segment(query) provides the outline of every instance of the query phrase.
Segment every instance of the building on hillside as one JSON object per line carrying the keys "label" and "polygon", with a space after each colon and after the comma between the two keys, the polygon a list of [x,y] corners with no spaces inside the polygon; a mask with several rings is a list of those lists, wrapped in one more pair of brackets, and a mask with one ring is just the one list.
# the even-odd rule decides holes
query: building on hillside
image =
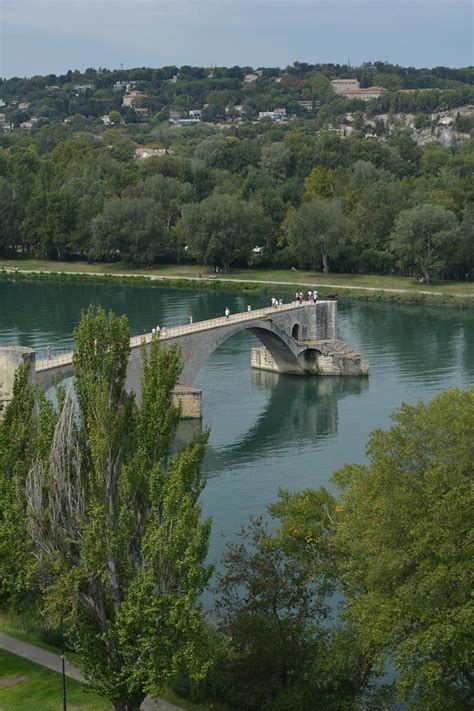
{"label": "building on hillside", "polygon": [[339,95],[343,96],[348,99],[358,99],[364,101],[370,101],[368,100],[379,98],[383,93],[387,91],[384,87],[378,86],[374,86],[361,89],[346,90]]}
{"label": "building on hillside", "polygon": [[138,88],[140,82],[135,80],[130,81],[119,81],[115,82],[112,89],[116,92],[124,91],[128,93],[133,90]]}
{"label": "building on hillside", "polygon": [[378,98],[388,90],[382,86],[371,86],[363,89],[362,90],[364,94],[365,100],[368,100],[374,98]]}
{"label": "building on hillside", "polygon": [[184,126],[193,125],[197,124],[201,122],[200,119],[184,118],[180,118],[182,119],[174,120],[170,119],[170,124],[173,126]]}
{"label": "building on hillside", "polygon": [[287,114],[286,109],[282,108],[277,108],[272,111],[259,112],[258,117],[260,119],[269,118],[273,121],[282,121],[287,119]]}
{"label": "building on hillside", "polygon": [[313,102],[310,100],[301,100],[297,101],[297,103],[299,106],[309,111],[313,110]]}
{"label": "building on hillside", "polygon": [[103,116],[99,117],[99,119],[104,125],[108,126],[112,124],[112,122],[107,114]]}
{"label": "building on hillside", "polygon": [[201,121],[202,117],[202,110],[200,109],[189,110],[189,118],[191,119],[195,119]]}
{"label": "building on hillside", "polygon": [[95,85],[93,84],[74,84],[74,90],[80,93],[84,93],[87,91],[94,91],[95,89]]}
{"label": "building on hillside", "polygon": [[356,79],[331,79],[331,84],[336,94],[343,94],[347,91],[351,91],[360,89],[360,82]]}
{"label": "building on hillside", "polygon": [[6,102],[2,99],[0,99],[0,108],[2,108],[6,106]]}
{"label": "building on hillside", "polygon": [[30,118],[32,119],[20,123],[20,128],[31,130],[38,122],[38,118],[34,117]]}
{"label": "building on hillside", "polygon": [[249,73],[244,76],[244,81],[243,79],[244,84],[250,84],[256,82],[259,77],[260,76],[256,73]]}
{"label": "building on hillside", "polygon": [[30,106],[30,103],[28,102],[20,102],[18,105],[18,109],[21,111],[27,111]]}
{"label": "building on hillside", "polygon": [[134,108],[148,98],[147,94],[141,91],[134,90],[124,96],[122,102],[122,106],[127,107]]}
{"label": "building on hillside", "polygon": [[146,146],[138,146],[135,151],[135,157],[141,160],[146,159],[152,157],[161,157],[170,153],[174,153],[166,148],[153,148]]}
{"label": "building on hillside", "polygon": [[183,115],[183,112],[179,110],[170,110],[169,113],[169,118],[170,122],[175,122],[181,119]]}

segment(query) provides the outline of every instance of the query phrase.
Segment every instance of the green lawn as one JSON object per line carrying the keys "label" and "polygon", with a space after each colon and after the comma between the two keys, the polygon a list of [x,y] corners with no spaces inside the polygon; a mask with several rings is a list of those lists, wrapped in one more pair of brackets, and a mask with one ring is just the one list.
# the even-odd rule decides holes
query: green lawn
{"label": "green lawn", "polygon": [[[334,285],[341,288],[345,286],[384,289],[405,289],[414,293],[422,291],[434,291],[465,296],[474,296],[474,282],[462,282],[435,280],[428,286],[419,284],[412,278],[400,276],[375,275],[331,274],[327,277],[319,273],[278,269],[252,269],[250,270],[233,270],[230,274],[220,275],[218,279],[229,279],[252,280],[264,282],[275,281],[287,284],[306,284],[319,286]],[[172,277],[215,278],[215,273],[211,268],[200,265],[164,265],[149,269],[132,269],[120,263],[108,264],[88,264],[84,262],[59,262],[35,260],[2,260],[0,264],[8,268],[16,268],[27,270],[39,270],[47,272],[56,272],[67,271],[81,273],[98,273]]]}
{"label": "green lawn", "polygon": [[[35,709],[43,711],[62,711],[62,679],[61,674],[47,669],[16,655],[0,650],[0,710],[5,711],[31,711]],[[75,711],[103,711],[112,709],[111,703],[86,689],[81,683],[67,678],[67,694],[68,708]]]}
{"label": "green lawn", "polygon": [[[24,702],[28,697],[28,690],[22,695],[15,696],[10,702],[10,694],[4,695],[4,691],[9,692],[18,686],[6,687],[2,683],[3,676],[12,677],[12,672],[4,672],[3,659],[4,654],[20,663],[31,664],[35,672],[44,674],[47,680],[51,674],[50,688],[56,688],[57,681],[54,677],[59,675],[24,659],[0,650],[0,711],[17,711],[30,711],[34,708],[47,711],[63,708],[54,702],[49,705],[44,704],[33,706]],[[59,648],[43,641],[40,635],[41,630],[32,622],[28,616],[21,617],[0,610],[0,632],[11,636],[57,654],[61,654]],[[70,700],[71,706],[76,703],[75,709],[79,710],[92,711],[112,708],[110,703],[85,689],[81,684],[71,679],[67,679],[67,688],[76,689],[77,693],[81,692],[87,704],[81,705],[68,695],[68,709]],[[164,699],[187,711],[206,711],[222,709],[221,706],[203,703],[194,703],[180,697],[172,690],[167,688],[159,695]],[[77,654],[70,652],[66,652],[66,657],[70,662],[79,666]],[[55,692],[50,697],[44,696],[49,700],[56,699]],[[15,676],[22,676],[23,672],[19,671]],[[46,682],[42,688],[47,689]],[[26,679],[20,683],[26,683]]]}

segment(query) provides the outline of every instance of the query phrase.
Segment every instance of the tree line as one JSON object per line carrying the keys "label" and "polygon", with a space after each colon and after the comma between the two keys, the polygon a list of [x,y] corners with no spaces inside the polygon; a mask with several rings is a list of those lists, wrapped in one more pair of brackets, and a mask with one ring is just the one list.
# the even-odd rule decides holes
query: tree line
{"label": "tree line", "polygon": [[[334,475],[337,496],[324,488],[296,493],[282,492],[265,519],[253,519],[228,546],[217,577],[212,625],[198,601],[213,572],[206,559],[211,520],[202,520],[199,497],[206,483],[201,470],[208,433],[204,432],[177,450],[173,443],[181,412],[173,403],[172,392],[182,370],[178,347],[163,348],[155,335],[148,353],[143,349],[140,403],[124,391],[129,342],[128,320],[90,306],[76,330],[73,363],[75,401],[58,385],[56,405],[30,386],[26,366],[17,371],[13,397],[0,424],[0,601],[4,608],[28,609],[54,630],[64,623],[67,639],[92,687],[111,701],[117,711],[136,711],[147,694],[158,695],[167,683],[189,698],[214,704],[215,708],[249,711],[392,709],[400,699],[412,710],[469,711],[474,697],[472,580],[472,507],[470,497],[474,419],[474,391],[447,390],[428,404],[404,405],[394,416],[393,428],[371,434],[366,465],[348,465]],[[384,672],[389,659],[396,672],[395,681],[388,681]]]}
{"label": "tree line", "polygon": [[[473,205],[473,139],[448,149],[436,143],[419,147],[403,129],[379,142],[366,139],[364,120],[348,139],[329,133],[315,134],[310,119],[279,126],[264,119],[257,124],[245,123],[222,130],[202,125],[180,131],[161,125],[146,135],[135,125],[93,131],[62,124],[45,125],[30,136],[15,134],[0,135],[0,254],[5,257],[22,255],[61,260],[80,257],[92,260],[121,260],[136,268],[189,259],[227,270],[234,267],[267,265],[329,271],[409,274],[429,281],[434,276],[463,279],[474,267]],[[160,148],[167,154],[140,160],[134,156],[137,146]]]}

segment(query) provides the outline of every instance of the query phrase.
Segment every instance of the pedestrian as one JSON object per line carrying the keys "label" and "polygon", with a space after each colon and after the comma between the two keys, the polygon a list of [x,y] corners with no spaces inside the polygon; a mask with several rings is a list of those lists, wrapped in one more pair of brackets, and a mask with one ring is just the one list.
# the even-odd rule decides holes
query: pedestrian
{"label": "pedestrian", "polygon": [[250,312],[251,310],[251,306],[249,303],[247,306],[247,312]]}
{"label": "pedestrian", "polygon": [[225,310],[225,315],[226,319],[228,319],[230,314],[230,311],[228,307],[226,307]]}
{"label": "pedestrian", "polygon": [[315,288],[313,291],[313,302],[315,303],[317,302],[318,294],[317,290]]}
{"label": "pedestrian", "polygon": [[166,328],[165,326],[161,328],[161,333],[164,337],[166,333]]}
{"label": "pedestrian", "polygon": [[299,292],[297,291],[295,295],[295,300],[298,304],[299,302]]}
{"label": "pedestrian", "polygon": [[308,301],[310,302],[312,299],[312,291],[310,290],[309,289],[307,293],[308,295]]}
{"label": "pedestrian", "polygon": [[278,305],[281,306],[283,305],[283,302],[281,298],[280,298],[278,302]]}
{"label": "pedestrian", "polygon": [[156,332],[156,330],[154,326],[152,329],[152,334],[155,334]]}
{"label": "pedestrian", "polygon": [[47,359],[50,360],[51,358],[51,350],[50,346],[47,346]]}
{"label": "pedestrian", "polygon": [[190,326],[191,325],[193,324],[193,318],[192,314],[189,314],[188,317]]}
{"label": "pedestrian", "polygon": [[160,330],[160,326],[158,324],[156,327],[156,333],[159,334],[161,329]]}
{"label": "pedestrian", "polygon": [[302,305],[304,300],[304,296],[302,291],[299,292],[299,297],[300,305]]}

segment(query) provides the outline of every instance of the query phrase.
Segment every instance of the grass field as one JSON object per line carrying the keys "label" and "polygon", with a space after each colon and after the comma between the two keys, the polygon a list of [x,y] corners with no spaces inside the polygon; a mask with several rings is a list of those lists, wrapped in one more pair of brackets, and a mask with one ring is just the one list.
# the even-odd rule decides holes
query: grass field
{"label": "grass field", "polygon": [[[0,710],[5,711],[61,711],[63,707],[62,702],[62,679],[61,674],[47,669],[16,655],[0,650]],[[88,690],[80,683],[68,678],[67,683],[67,694],[68,708],[75,711],[109,711],[112,707],[111,703]]]}
{"label": "grass field", "polygon": [[[251,269],[253,270],[234,270],[230,273],[218,275],[219,280],[237,280],[265,282],[279,282],[283,284],[305,284],[318,286],[353,287],[369,289],[402,289],[414,293],[428,291],[474,297],[474,282],[462,282],[435,280],[429,285],[419,285],[414,278],[400,276],[380,275],[331,274],[327,277],[319,273],[291,270]],[[89,264],[85,262],[49,262],[38,260],[3,260],[0,264],[7,269],[16,268],[23,270],[38,270],[46,272],[68,272],[97,274],[97,273],[176,278],[215,278],[216,274],[208,267],[200,265],[164,265],[150,269],[132,269],[120,263],[108,264]]]}
{"label": "grass field", "polygon": [[[62,710],[60,675],[15,655],[0,650],[0,711],[31,711],[35,709],[47,711]],[[59,648],[42,640],[41,631],[27,614],[22,617],[0,611],[0,631],[11,636],[54,653],[60,654]],[[67,679],[68,707],[71,711],[93,711],[112,708],[110,702],[85,689],[83,685],[71,679]],[[222,711],[222,706],[191,702],[177,695],[173,690],[167,688],[159,695],[164,699],[187,711]],[[66,652],[67,660],[79,667],[77,654]],[[32,677],[21,678],[27,674],[23,669],[22,664],[31,665]],[[40,695],[37,700],[34,691],[37,682]],[[35,704],[29,702],[30,695]],[[31,678],[33,683],[26,683]]]}

